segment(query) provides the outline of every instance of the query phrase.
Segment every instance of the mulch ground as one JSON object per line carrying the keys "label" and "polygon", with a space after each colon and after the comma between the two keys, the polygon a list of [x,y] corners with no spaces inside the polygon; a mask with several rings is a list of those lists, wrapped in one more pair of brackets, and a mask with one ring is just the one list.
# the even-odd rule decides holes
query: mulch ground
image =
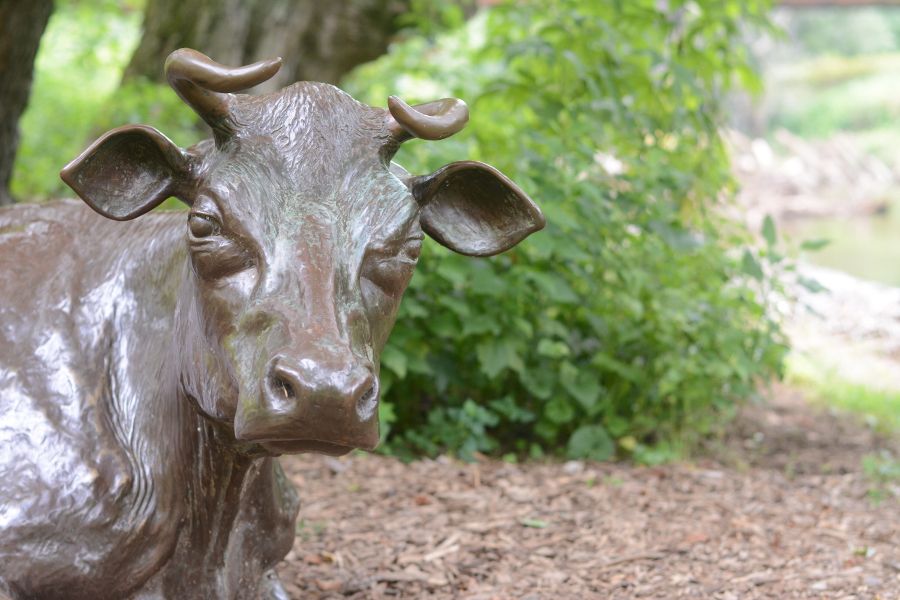
{"label": "mulch ground", "polygon": [[795,392],[779,387],[768,404],[745,409],[727,437],[709,446],[708,456],[689,463],[647,468],[625,464],[507,464],[490,460],[470,465],[447,459],[406,464],[385,457],[360,455],[339,459],[316,456],[286,457],[281,461],[300,492],[302,505],[295,546],[278,571],[293,598],[465,598],[469,599],[618,598],[900,598],[900,481],[877,484],[862,473],[861,460],[870,453],[889,452],[899,458],[897,441],[880,438],[854,419],[812,408]]}

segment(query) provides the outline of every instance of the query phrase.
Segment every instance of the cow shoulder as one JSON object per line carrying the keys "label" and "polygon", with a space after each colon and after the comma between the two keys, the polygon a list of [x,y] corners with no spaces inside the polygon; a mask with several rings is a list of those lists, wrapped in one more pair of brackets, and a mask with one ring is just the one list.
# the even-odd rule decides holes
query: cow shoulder
{"label": "cow shoulder", "polygon": [[[120,586],[133,586],[148,576],[170,555],[180,515],[171,507],[161,512],[153,478],[136,458],[130,434],[113,398],[124,384],[109,351],[119,333],[107,313],[84,309],[85,298],[104,295],[103,287],[109,280],[111,255],[120,240],[104,229],[107,222],[79,203],[64,203],[48,206],[21,206],[0,210],[0,499],[0,580],[27,597],[45,597],[66,589],[72,598],[93,598],[126,593]],[[155,516],[159,511],[174,522],[165,523]]]}

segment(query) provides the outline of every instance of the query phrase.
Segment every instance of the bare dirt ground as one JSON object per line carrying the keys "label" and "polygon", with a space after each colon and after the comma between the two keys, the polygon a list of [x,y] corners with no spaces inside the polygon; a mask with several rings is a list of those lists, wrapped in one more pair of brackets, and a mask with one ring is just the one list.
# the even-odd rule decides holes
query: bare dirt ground
{"label": "bare dirt ground", "polygon": [[898,441],[880,438],[853,419],[812,408],[795,391],[778,388],[769,404],[745,409],[728,435],[693,463],[644,468],[625,464],[508,464],[492,461],[466,465],[452,460],[422,461],[407,465],[385,457],[361,455],[340,459],[310,456],[281,459],[303,502],[295,547],[278,569],[292,598],[466,598],[470,599],[617,598],[900,598],[900,487],[896,481],[882,484],[878,503],[871,496],[876,484],[862,473],[863,456],[885,450],[897,457]]}

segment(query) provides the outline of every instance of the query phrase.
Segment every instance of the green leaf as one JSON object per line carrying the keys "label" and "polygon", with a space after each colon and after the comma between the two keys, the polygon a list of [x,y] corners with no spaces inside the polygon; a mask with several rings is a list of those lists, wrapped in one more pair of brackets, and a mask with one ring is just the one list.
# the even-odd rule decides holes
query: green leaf
{"label": "green leaf", "polygon": [[770,215],[766,215],[763,222],[762,229],[762,234],[764,239],[769,247],[773,247],[777,240],[776,228],[774,221]]}
{"label": "green leaf", "polygon": [[823,238],[818,239],[811,239],[802,241],[801,245],[801,249],[809,251],[817,251],[827,246],[831,243],[831,240]]}
{"label": "green leaf", "polygon": [[600,425],[582,425],[570,436],[567,448],[567,455],[574,459],[586,459],[600,461],[604,461],[612,457],[615,450],[614,442],[605,429]]}
{"label": "green leaf", "polygon": [[434,335],[440,338],[454,338],[459,332],[459,323],[456,317],[449,313],[433,315],[427,320],[428,328]]}
{"label": "green leaf", "polygon": [[476,335],[488,333],[496,335],[501,333],[502,329],[494,316],[481,314],[463,321],[462,337],[467,337],[471,335]]}
{"label": "green leaf", "polygon": [[562,385],[582,406],[585,410],[590,411],[595,405],[601,393],[601,387],[595,375],[585,368],[580,370],[569,362],[565,362],[561,365],[560,372],[560,381]]}
{"label": "green leaf", "polygon": [[378,406],[379,431],[380,435],[380,443],[384,443],[390,433],[392,426],[397,420],[396,414],[393,403],[384,401],[381,401]]}
{"label": "green leaf", "polygon": [[548,370],[542,369],[526,369],[519,373],[519,378],[523,386],[527,389],[528,393],[536,398],[543,400],[549,399],[552,395],[555,386],[556,380],[555,374]]}
{"label": "green leaf", "polygon": [[818,293],[829,290],[827,288],[821,284],[815,279],[802,276],[798,276],[798,283],[802,286],[809,291],[813,293]]}
{"label": "green leaf", "polygon": [[496,273],[490,268],[481,268],[477,269],[473,269],[470,279],[470,293],[495,298],[503,298],[508,292],[508,284],[502,277],[498,277]]}
{"label": "green leaf", "polygon": [[546,418],[554,424],[561,425],[571,422],[575,416],[575,412],[570,403],[564,397],[554,397],[544,406],[544,414]]}
{"label": "green leaf", "polygon": [[512,395],[508,395],[503,398],[491,401],[489,405],[493,411],[507,419],[509,421],[515,423],[525,423],[532,422],[535,418],[534,413],[529,410],[521,408],[516,402]]}
{"label": "green leaf", "polygon": [[591,364],[605,370],[613,373],[635,384],[640,384],[644,379],[640,370],[633,367],[605,353],[599,352],[592,357]]}
{"label": "green leaf", "polygon": [[541,529],[548,527],[549,523],[543,520],[532,518],[523,518],[518,522],[525,527]]}
{"label": "green leaf", "polygon": [[446,295],[438,298],[438,304],[449,309],[454,314],[463,319],[469,318],[471,314],[471,307],[462,299]]}
{"label": "green leaf", "polygon": [[437,270],[437,274],[452,284],[456,287],[463,287],[468,280],[469,275],[467,267],[454,256],[447,256],[439,264]]}
{"label": "green leaf", "polygon": [[492,338],[477,344],[476,352],[482,372],[490,378],[494,378],[502,371],[507,368],[520,371],[525,368],[517,352],[515,343],[506,338]]}
{"label": "green leaf", "polygon": [[537,348],[537,352],[539,355],[551,358],[560,358],[568,356],[571,354],[569,347],[565,343],[544,338],[538,342]]}
{"label": "green leaf", "polygon": [[394,373],[398,379],[405,379],[407,372],[407,367],[408,363],[405,355],[392,345],[387,345],[384,349],[381,355],[381,363]]}
{"label": "green leaf", "polygon": [[419,302],[412,298],[405,299],[401,305],[401,310],[408,318],[420,318],[427,317],[429,314],[428,310]]}
{"label": "green leaf", "polygon": [[536,284],[540,291],[547,295],[550,300],[554,302],[569,304],[578,302],[579,298],[565,279],[554,273],[547,273],[534,271],[530,271],[527,276],[532,281]]}
{"label": "green leaf", "polygon": [[756,280],[760,281],[765,277],[760,264],[756,258],[752,254],[749,250],[745,250],[743,254],[741,267],[743,272]]}

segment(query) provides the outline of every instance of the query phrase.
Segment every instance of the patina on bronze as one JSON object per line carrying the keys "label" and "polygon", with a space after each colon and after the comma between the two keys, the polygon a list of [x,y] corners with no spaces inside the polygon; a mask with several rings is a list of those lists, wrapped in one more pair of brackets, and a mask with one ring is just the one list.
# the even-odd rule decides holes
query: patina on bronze
{"label": "patina on bronze", "polygon": [[[459,131],[469,118],[464,102],[451,98],[412,107],[392,96],[387,110],[365,106],[331,85],[301,82],[265,97],[234,94],[268,79],[279,69],[279,59],[231,69],[185,48],[170,55],[165,70],[173,89],[213,128],[214,138],[183,151],[151,126],[128,126],[109,131],[63,169],[61,176],[94,211],[75,201],[0,210],[0,590],[14,598],[286,598],[272,568],[291,548],[299,502],[274,457],[284,453],[317,452],[340,455],[354,448],[373,449],[379,439],[377,414],[379,358],[418,257],[424,233],[459,253],[485,257],[508,249],[545,224],[539,209],[517,186],[490,165],[457,161],[427,176],[412,176],[390,160],[402,142],[411,138],[440,139]],[[170,196],[183,200],[191,211],[146,213]]]}

